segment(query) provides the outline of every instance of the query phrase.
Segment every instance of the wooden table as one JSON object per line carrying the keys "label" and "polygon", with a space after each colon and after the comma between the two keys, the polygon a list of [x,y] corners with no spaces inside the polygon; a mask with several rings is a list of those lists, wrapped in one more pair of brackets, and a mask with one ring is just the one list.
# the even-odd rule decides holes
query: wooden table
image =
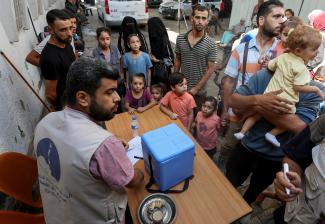
{"label": "wooden table", "polygon": [[[191,135],[178,120],[172,120],[161,112],[157,106],[140,114],[136,114],[139,124],[139,133],[140,135],[146,132],[174,122],[195,142],[196,148],[196,155],[194,161],[194,177],[190,182],[188,190],[179,194],[168,194],[175,200],[177,211],[176,223],[181,224],[188,224],[186,223],[197,224],[230,223],[251,212],[251,209],[241,196],[225,177],[213,162],[205,153]],[[145,174],[145,180],[142,185],[134,189],[127,189],[128,193],[128,202],[134,223],[138,223],[137,210],[140,203],[149,193],[145,190],[145,185],[148,181],[149,177],[144,168],[144,164],[140,159],[135,166],[141,169]],[[106,122],[107,129],[112,132],[120,138],[128,141],[132,138],[131,121],[131,116],[127,113],[117,114],[112,120]],[[179,189],[184,185],[182,183],[172,189]]]}

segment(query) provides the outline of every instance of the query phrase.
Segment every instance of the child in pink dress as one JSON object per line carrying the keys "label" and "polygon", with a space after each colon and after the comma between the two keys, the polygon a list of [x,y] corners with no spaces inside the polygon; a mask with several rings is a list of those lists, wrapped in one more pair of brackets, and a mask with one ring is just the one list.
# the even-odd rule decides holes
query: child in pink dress
{"label": "child in pink dress", "polygon": [[198,113],[195,119],[195,137],[197,141],[200,145],[205,151],[212,160],[214,155],[215,154],[217,149],[216,147],[216,143],[218,131],[220,128],[220,118],[215,114],[217,103],[215,98],[211,96],[207,96],[203,102],[201,109]]}
{"label": "child in pink dress", "polygon": [[194,114],[193,110],[196,106],[195,100],[192,95],[187,92],[187,82],[184,75],[182,73],[174,72],[169,78],[169,82],[171,90],[161,99],[160,103],[160,107],[161,111],[168,115],[172,119],[179,119],[188,130],[190,130],[194,118]]}

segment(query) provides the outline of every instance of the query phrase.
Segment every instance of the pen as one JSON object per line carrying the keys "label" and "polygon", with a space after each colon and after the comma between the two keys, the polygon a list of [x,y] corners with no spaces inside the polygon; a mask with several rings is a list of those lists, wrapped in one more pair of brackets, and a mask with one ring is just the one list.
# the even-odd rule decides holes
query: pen
{"label": "pen", "polygon": [[[283,170],[285,179],[289,182],[290,182],[287,176],[287,172],[289,172],[289,168],[288,163],[284,163],[283,166]],[[290,189],[286,188],[285,187],[286,194],[289,195],[290,195]]]}

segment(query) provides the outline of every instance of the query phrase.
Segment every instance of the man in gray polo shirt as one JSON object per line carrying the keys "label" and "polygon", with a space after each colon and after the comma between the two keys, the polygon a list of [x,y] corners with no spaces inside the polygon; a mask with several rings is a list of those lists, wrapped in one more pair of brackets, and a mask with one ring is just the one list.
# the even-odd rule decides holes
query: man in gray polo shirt
{"label": "man in gray polo shirt", "polygon": [[192,30],[184,34],[180,34],[177,38],[175,51],[176,55],[174,68],[174,72],[178,72],[181,71],[186,77],[188,84],[189,93],[193,95],[198,106],[197,108],[200,108],[202,99],[206,94],[206,84],[216,67],[217,53],[217,46],[214,40],[207,35],[205,31],[208,24],[209,11],[207,7],[198,5],[193,11],[191,18],[192,26]]}

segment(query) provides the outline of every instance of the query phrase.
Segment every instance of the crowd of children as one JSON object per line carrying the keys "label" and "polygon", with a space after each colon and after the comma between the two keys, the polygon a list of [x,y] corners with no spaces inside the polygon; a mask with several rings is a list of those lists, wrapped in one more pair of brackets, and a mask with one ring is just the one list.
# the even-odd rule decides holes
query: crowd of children
{"label": "crowd of children", "polygon": [[[151,85],[151,69],[152,65],[149,54],[140,50],[141,44],[138,34],[129,34],[127,41],[127,45],[130,49],[130,51],[121,56],[116,46],[111,43],[111,31],[105,27],[101,27],[97,29],[98,47],[94,49],[92,53],[94,57],[103,60],[112,65],[115,69],[119,70],[121,75],[120,80],[120,85],[125,81],[126,89],[126,93],[119,91],[119,93],[123,98],[124,105],[120,105],[123,109],[131,114],[135,112],[141,113],[158,104],[162,112],[169,116],[172,119],[179,119],[187,129],[194,133],[197,140],[211,158],[216,152],[216,146],[217,132],[220,127],[220,118],[215,114],[217,102],[215,98],[211,96],[206,97],[199,112],[194,117],[194,109],[196,105],[195,101],[192,95],[187,92],[187,81],[184,75],[178,72],[172,73],[169,77],[167,86],[163,83],[158,83]],[[171,90],[166,93],[167,89]]]}

